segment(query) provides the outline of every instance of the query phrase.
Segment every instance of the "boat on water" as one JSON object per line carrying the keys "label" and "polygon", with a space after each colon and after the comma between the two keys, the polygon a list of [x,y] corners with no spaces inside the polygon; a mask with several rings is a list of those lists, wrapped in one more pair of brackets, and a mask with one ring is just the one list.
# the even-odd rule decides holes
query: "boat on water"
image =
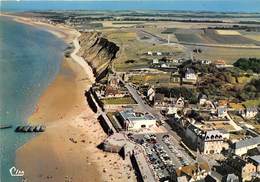
{"label": "boat on water", "polygon": [[12,125],[8,124],[0,124],[0,129],[5,129],[12,128]]}

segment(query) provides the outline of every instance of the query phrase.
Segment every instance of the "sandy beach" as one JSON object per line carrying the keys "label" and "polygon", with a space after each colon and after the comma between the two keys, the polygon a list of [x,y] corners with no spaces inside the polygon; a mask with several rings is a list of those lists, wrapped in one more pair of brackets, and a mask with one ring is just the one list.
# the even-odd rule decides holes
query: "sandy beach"
{"label": "sandy beach", "polygon": [[33,114],[28,120],[32,123],[40,123],[45,124],[47,128],[45,132],[33,138],[16,151],[16,166],[25,172],[25,181],[35,182],[42,181],[74,181],[78,182],[95,181],[135,181],[134,175],[132,169],[130,172],[130,166],[116,154],[106,153],[96,147],[107,137],[97,120],[97,116],[89,107],[86,101],[84,94],[94,81],[94,77],[92,71],[84,60],[76,54],[80,47],[77,44],[77,39],[79,32],[61,25],[55,26],[38,22],[34,22],[29,18],[22,18],[14,16],[14,20],[31,25],[43,28],[49,31],[58,37],[63,38],[66,43],[72,43],[74,40],[75,48],[72,54],[72,58],[68,58],[64,59],[59,73],[55,79],[45,91],[41,97]]}

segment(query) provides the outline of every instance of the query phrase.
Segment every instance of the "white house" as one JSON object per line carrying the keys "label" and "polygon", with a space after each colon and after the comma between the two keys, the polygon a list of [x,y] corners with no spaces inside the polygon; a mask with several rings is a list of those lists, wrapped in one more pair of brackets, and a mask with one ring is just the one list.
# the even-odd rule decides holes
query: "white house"
{"label": "white house", "polygon": [[157,52],[157,56],[161,56],[163,54],[161,52]]}
{"label": "white house", "polygon": [[201,105],[205,105],[207,101],[208,98],[207,97],[205,94],[200,94],[198,98],[199,100],[199,104]]}
{"label": "white house", "polygon": [[209,60],[201,60],[201,64],[211,64],[211,61]]}
{"label": "white house", "polygon": [[157,59],[153,59],[153,64],[159,64],[159,60]]}
{"label": "white house", "polygon": [[147,96],[149,101],[153,101],[154,100],[155,92],[154,88],[152,87],[150,87],[147,91]]}
{"label": "white house", "polygon": [[153,55],[152,51],[148,51],[147,54],[149,55]]}
{"label": "white house", "polygon": [[184,107],[185,102],[183,97],[179,97],[176,102],[175,105],[177,107]]}
{"label": "white house", "polygon": [[121,121],[121,123],[126,130],[131,131],[137,131],[143,128],[149,128],[155,126],[156,126],[156,120],[154,116],[148,113],[139,113],[135,112],[130,108],[128,108],[123,111],[119,112],[119,116]]}
{"label": "white house", "polygon": [[243,118],[249,119],[253,118],[257,115],[258,111],[259,110],[255,107],[249,107],[244,110],[241,110],[240,113]]}
{"label": "white house", "polygon": [[185,79],[195,81],[197,80],[197,77],[193,69],[187,68],[185,74]]}

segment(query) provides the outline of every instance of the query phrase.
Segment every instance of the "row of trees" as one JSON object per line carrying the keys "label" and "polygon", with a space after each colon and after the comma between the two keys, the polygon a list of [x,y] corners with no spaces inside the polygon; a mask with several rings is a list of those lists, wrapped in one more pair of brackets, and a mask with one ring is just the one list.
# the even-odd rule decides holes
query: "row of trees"
{"label": "row of trees", "polygon": [[255,73],[260,73],[260,59],[256,58],[241,58],[237,60],[234,64],[234,66],[239,68],[245,71],[250,71],[250,70],[254,72]]}
{"label": "row of trees", "polygon": [[189,101],[191,103],[197,103],[198,101],[197,97],[197,93],[195,89],[185,88],[187,87],[180,87],[170,88],[160,87],[162,88],[157,88],[156,91],[157,93],[161,93],[165,95],[167,97],[175,97],[173,98],[183,97]]}
{"label": "row of trees", "polygon": [[239,95],[239,97],[243,100],[247,100],[260,98],[260,79],[255,79],[251,80],[248,84],[246,84],[244,88],[240,90]]}

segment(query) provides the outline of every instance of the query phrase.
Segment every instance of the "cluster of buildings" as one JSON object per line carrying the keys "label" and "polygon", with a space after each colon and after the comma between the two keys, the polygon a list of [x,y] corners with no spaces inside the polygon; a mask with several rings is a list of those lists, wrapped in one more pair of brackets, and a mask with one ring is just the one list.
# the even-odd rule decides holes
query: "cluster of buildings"
{"label": "cluster of buildings", "polygon": [[[105,151],[117,152],[121,152],[122,150],[134,159],[137,172],[142,181],[173,181],[181,182],[196,181],[212,181],[216,182],[227,181],[252,181],[259,178],[260,173],[259,169],[260,143],[260,134],[247,124],[236,121],[236,117],[240,117],[244,121],[250,120],[255,118],[259,111],[258,107],[246,107],[240,104],[232,102],[228,100],[220,100],[210,99],[207,95],[203,94],[197,95],[197,103],[190,104],[187,98],[181,95],[178,97],[172,97],[159,91],[153,86],[134,87],[125,79],[119,75],[109,73],[105,82],[100,82],[93,87],[96,98],[101,102],[108,99],[131,97],[136,101],[136,104],[129,105],[119,104],[120,107],[104,107],[104,112],[111,115],[109,118],[110,125],[120,129],[106,140]],[[181,78],[182,82],[196,84],[198,76],[194,70],[190,68],[186,68]],[[162,139],[162,135],[170,135],[171,132],[169,128],[173,129],[180,138],[178,141],[166,141]],[[147,55],[155,56],[153,55],[162,56],[162,53],[158,53],[148,52]],[[152,64],[159,64],[164,67],[159,60],[154,60]],[[200,64],[212,64],[209,62],[205,61]],[[148,132],[150,136],[148,140],[146,136]],[[162,119],[167,122],[160,122]],[[116,136],[119,132],[120,137]]]}

